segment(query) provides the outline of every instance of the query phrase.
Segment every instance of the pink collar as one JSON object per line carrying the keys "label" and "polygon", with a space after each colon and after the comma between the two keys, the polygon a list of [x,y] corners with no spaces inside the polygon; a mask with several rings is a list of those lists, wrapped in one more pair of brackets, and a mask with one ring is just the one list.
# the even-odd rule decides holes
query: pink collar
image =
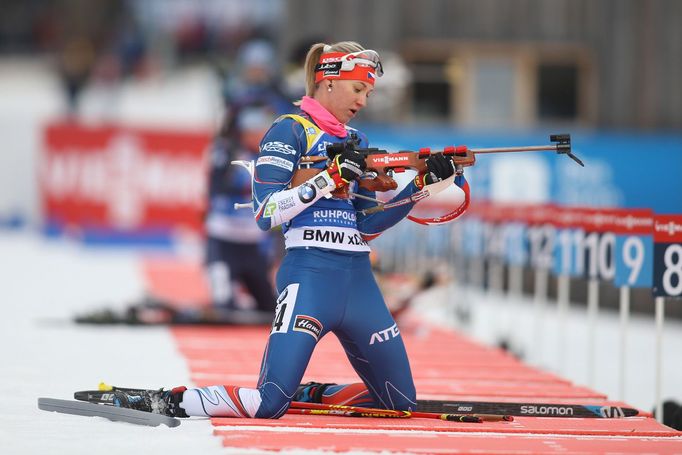
{"label": "pink collar", "polygon": [[305,95],[302,99],[301,108],[303,111],[310,115],[317,125],[324,131],[337,137],[345,138],[348,134],[344,124],[339,122],[338,119],[325,108],[316,100],[313,98]]}

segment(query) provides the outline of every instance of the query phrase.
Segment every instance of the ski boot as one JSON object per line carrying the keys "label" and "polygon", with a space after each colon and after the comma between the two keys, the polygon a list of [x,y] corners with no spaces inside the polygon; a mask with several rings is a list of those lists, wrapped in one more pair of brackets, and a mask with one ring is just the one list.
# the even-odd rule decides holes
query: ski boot
{"label": "ski boot", "polygon": [[307,383],[299,385],[292,401],[315,403],[322,403],[322,396],[327,387],[337,385],[334,383],[321,383],[312,381]]}
{"label": "ski boot", "polygon": [[182,386],[167,390],[162,389],[156,390],[131,389],[116,388],[109,393],[113,393],[112,404],[117,407],[132,409],[174,417],[184,418],[188,417],[184,409],[180,407],[183,394],[188,388]]}

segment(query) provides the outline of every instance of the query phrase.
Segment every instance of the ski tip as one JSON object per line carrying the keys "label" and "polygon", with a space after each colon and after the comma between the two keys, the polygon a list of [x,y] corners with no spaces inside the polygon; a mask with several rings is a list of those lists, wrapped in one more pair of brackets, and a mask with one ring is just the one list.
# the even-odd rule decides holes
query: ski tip
{"label": "ski tip", "polygon": [[38,408],[45,411],[90,417],[102,417],[111,421],[128,423],[139,425],[156,427],[163,424],[171,428],[179,426],[181,423],[179,419],[173,417],[130,409],[87,402],[40,397],[38,400]]}
{"label": "ski tip", "polygon": [[98,388],[99,391],[109,391],[113,390],[113,386],[110,385],[104,382],[100,382]]}

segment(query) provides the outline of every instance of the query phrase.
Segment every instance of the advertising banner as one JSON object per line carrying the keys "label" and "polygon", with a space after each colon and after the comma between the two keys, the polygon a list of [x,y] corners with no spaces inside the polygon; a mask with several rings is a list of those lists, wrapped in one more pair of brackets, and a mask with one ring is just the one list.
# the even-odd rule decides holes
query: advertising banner
{"label": "advertising banner", "polygon": [[178,229],[187,229],[198,232],[202,230],[202,214],[205,202],[207,172],[204,157],[211,136],[205,132],[158,131],[109,126],[87,126],[71,123],[49,124],[44,133],[43,147],[38,163],[38,177],[43,217],[48,226],[54,229],[67,229],[92,230],[100,232],[140,234],[153,232],[169,234]]}

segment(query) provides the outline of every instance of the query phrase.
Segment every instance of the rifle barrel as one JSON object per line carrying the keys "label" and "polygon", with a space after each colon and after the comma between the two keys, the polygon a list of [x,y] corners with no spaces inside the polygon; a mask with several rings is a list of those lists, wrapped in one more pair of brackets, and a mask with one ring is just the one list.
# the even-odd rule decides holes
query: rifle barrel
{"label": "rifle barrel", "polygon": [[535,146],[506,147],[486,148],[469,149],[475,154],[498,153],[517,152],[540,151],[557,151],[558,149],[556,144],[551,145]]}

